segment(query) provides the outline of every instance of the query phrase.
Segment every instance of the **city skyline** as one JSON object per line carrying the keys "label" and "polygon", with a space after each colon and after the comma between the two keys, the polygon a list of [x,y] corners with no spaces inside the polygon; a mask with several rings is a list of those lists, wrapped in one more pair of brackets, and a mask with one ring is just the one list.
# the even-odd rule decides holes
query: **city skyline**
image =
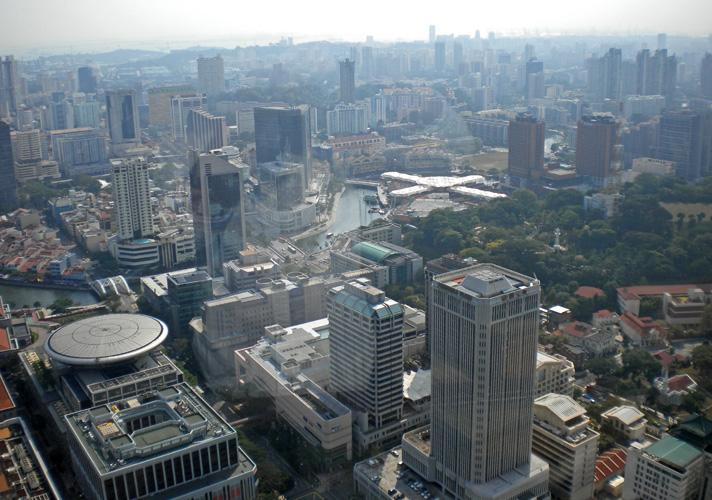
{"label": "city skyline", "polygon": [[[69,6],[30,0],[19,5],[10,4],[2,8],[7,22],[0,38],[0,44],[17,53],[88,53],[116,48],[142,47],[166,50],[202,44],[215,44],[227,47],[275,42],[282,37],[293,37],[297,42],[320,40],[362,41],[371,35],[377,41],[428,40],[428,27],[434,23],[437,35],[447,34],[475,36],[477,29],[485,39],[490,31],[502,36],[611,35],[653,35],[663,31],[670,35],[707,36],[712,32],[712,6],[700,0],[689,0],[659,5],[652,11],[646,2],[635,0],[621,4],[612,0],[588,4],[575,4],[559,0],[533,4],[517,0],[503,3],[464,8],[452,1],[439,4],[437,10],[409,9],[401,2],[383,4],[368,0],[350,15],[349,23],[340,25],[338,16],[327,17],[332,10],[326,0],[311,0],[308,6],[273,2],[237,6],[223,0],[210,0],[197,9],[187,3],[169,3],[164,0],[141,4],[134,0],[111,6],[113,0],[107,1],[107,8],[98,10],[87,0],[76,1]],[[39,32],[26,30],[23,20],[28,18],[53,19]],[[68,22],[80,15],[83,22],[70,31],[61,28]],[[111,37],[104,28],[108,22],[112,26]],[[376,17],[369,14],[376,7],[381,15]],[[164,20],[159,27],[152,21],[158,18]],[[389,20],[398,17],[399,22],[394,26]],[[317,16],[306,15],[313,12],[325,13]],[[275,9],[282,14],[275,17]]]}

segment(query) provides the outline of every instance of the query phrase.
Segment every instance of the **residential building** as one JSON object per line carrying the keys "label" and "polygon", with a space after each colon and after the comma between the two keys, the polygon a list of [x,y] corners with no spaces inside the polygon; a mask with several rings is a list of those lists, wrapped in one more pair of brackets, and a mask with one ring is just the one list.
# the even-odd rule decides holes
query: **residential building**
{"label": "residential building", "polygon": [[207,102],[207,98],[205,94],[189,94],[173,96],[170,102],[172,134],[174,142],[186,142],[186,133],[188,113],[192,110],[203,109]]}
{"label": "residential building", "polygon": [[403,464],[429,483],[436,483],[439,494],[462,498],[510,498],[520,496],[538,497],[548,494],[549,466],[532,452],[533,403],[535,390],[540,287],[538,280],[492,264],[477,264],[467,268],[438,275],[432,280],[432,299],[429,312],[433,317],[431,336],[432,396],[432,425],[404,434],[402,442]]}
{"label": "residential building", "polygon": [[254,127],[257,164],[279,161],[301,163],[304,167],[304,185],[306,190],[312,177],[311,168],[311,138],[308,108],[304,106],[300,107],[286,107],[270,106],[270,107],[254,107]]}
{"label": "residential building", "polygon": [[622,93],[622,49],[610,48],[608,52],[603,56],[599,58],[595,57],[586,61],[587,65],[588,91],[592,98],[597,101],[602,101],[606,99],[620,100]]}
{"label": "residential building", "polygon": [[251,347],[234,351],[238,386],[245,383],[252,383],[267,394],[274,402],[277,415],[303,437],[305,441],[319,450],[323,468],[330,468],[352,458],[352,411],[327,392],[330,379],[329,336],[329,322],[326,318],[286,328],[276,325],[266,326],[264,337]]}
{"label": "residential building", "polygon": [[578,124],[576,132],[576,173],[587,178],[596,186],[605,186],[613,182],[615,176],[620,169],[618,154],[618,145],[619,141],[618,132],[618,124],[611,115],[591,115],[582,117]]}
{"label": "residential building", "polygon": [[702,60],[700,70],[700,82],[701,92],[703,96],[708,99],[712,99],[712,54],[708,52],[705,55]]}
{"label": "residential building", "polygon": [[594,487],[594,477],[599,434],[589,427],[589,419],[584,408],[569,396],[557,394],[546,394],[534,400],[534,417],[532,451],[538,456],[549,463],[550,485],[551,494],[557,498],[573,500],[587,500],[593,497]]}
{"label": "residential building", "polygon": [[49,135],[52,157],[59,165],[60,170],[65,177],[72,177],[81,174],[96,174],[108,172],[110,168],[107,152],[106,139],[95,129],[85,127],[66,130],[52,130]]}
{"label": "residential building", "polygon": [[574,377],[575,369],[574,364],[565,357],[558,354],[548,354],[538,350],[536,364],[536,386],[535,397],[539,397],[549,393],[561,394],[572,397],[574,390]]}
{"label": "residential building", "polygon": [[436,41],[434,44],[434,66],[436,71],[440,72],[444,71],[446,64],[446,46],[444,41]]}
{"label": "residential building", "polygon": [[201,109],[189,109],[186,120],[186,142],[189,147],[203,153],[218,149],[228,145],[227,128],[225,121],[225,117],[214,116],[206,111]]}
{"label": "residential building", "polygon": [[366,132],[369,126],[370,120],[370,108],[367,104],[361,103],[351,104],[337,104],[334,109],[327,112],[327,133],[332,136],[361,134]]}
{"label": "residential building", "polygon": [[248,169],[228,148],[214,150],[208,153],[193,152],[190,179],[194,229],[196,241],[196,261],[198,265],[207,265],[209,274],[214,277],[222,275],[222,263],[238,258],[240,251],[244,249],[246,234],[244,180]]}
{"label": "residential building", "polygon": [[645,118],[651,118],[660,115],[665,107],[665,97],[660,95],[648,95],[644,96],[634,95],[629,95],[624,98],[623,107],[623,115],[628,120],[634,119],[639,120]]}
{"label": "residential building", "polygon": [[79,94],[75,94],[74,104],[73,102],[74,126],[77,128],[81,128],[86,127],[95,129],[100,127],[101,122],[100,115],[100,104],[96,100],[82,101],[80,103],[76,96]]}
{"label": "residential building", "polygon": [[172,101],[175,96],[195,96],[195,91],[191,85],[171,85],[167,86],[155,87],[148,90],[149,120],[149,125],[166,129],[170,128],[172,124]]}
{"label": "residential building", "polygon": [[11,138],[10,127],[7,123],[0,119],[0,214],[10,212],[16,209],[18,205],[17,190],[17,182],[15,174],[14,161]]}
{"label": "residential building", "polygon": [[481,139],[484,145],[496,147],[508,147],[508,136],[509,122],[501,119],[481,117],[476,117],[465,120],[473,136]]}
{"label": "residential building", "polygon": [[670,377],[665,374],[654,381],[654,385],[658,392],[658,399],[661,404],[677,406],[681,405],[684,401],[684,397],[697,391],[698,385],[696,381],[688,374],[683,373]]}
{"label": "residential building", "polygon": [[213,57],[199,57],[197,60],[198,86],[199,91],[211,97],[216,97],[221,93],[225,91],[225,84],[224,63],[220,54]]}
{"label": "residential building", "polygon": [[539,175],[544,170],[544,156],[545,124],[531,115],[519,114],[516,119],[509,122],[508,141],[509,139],[508,173],[514,185],[525,187],[537,180]]}
{"label": "residential building", "polygon": [[344,103],[354,103],[355,87],[355,66],[356,62],[347,58],[343,61],[339,61],[340,79],[340,101]]}
{"label": "residential building", "polygon": [[149,180],[149,164],[141,158],[111,160],[113,193],[117,223],[117,235],[120,240],[130,240],[153,237],[155,230],[150,199]]}
{"label": "residential building", "polygon": [[643,49],[638,53],[636,58],[637,68],[637,86],[636,93],[639,95],[661,95],[665,97],[667,106],[672,106],[675,93],[677,77],[677,58],[673,55],[669,57],[666,49],[656,50],[652,56],[649,49]]}
{"label": "residential building", "polygon": [[111,407],[105,404],[70,414],[65,417],[70,454],[78,485],[86,497],[92,499],[139,498],[161,495],[177,499],[186,499],[207,496],[227,498],[251,499],[256,497],[255,464],[239,447],[236,431],[191,388],[185,383],[112,403]]}
{"label": "residential building", "polygon": [[8,55],[3,58],[0,56],[0,118],[9,117],[17,112],[17,108],[20,100],[21,91],[17,67],[17,63],[12,55]]}
{"label": "residential building", "polygon": [[625,471],[624,498],[644,498],[652,500],[665,500],[673,498],[697,498],[702,486],[704,475],[705,459],[703,451],[680,439],[669,435],[654,443],[647,442],[643,443],[634,442],[628,449]]}
{"label": "residential building", "polygon": [[627,441],[644,441],[647,421],[644,415],[638,408],[628,405],[621,405],[609,409],[601,414],[603,425],[607,425],[615,432]]}

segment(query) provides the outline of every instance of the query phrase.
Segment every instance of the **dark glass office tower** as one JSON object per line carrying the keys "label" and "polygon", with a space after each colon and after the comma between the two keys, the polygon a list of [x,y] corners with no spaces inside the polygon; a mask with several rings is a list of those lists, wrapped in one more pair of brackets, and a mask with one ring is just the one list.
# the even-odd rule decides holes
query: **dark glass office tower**
{"label": "dark glass office tower", "polygon": [[355,61],[348,59],[339,62],[340,72],[340,100],[345,103],[350,103],[354,102],[355,86]]}
{"label": "dark glass office tower", "polygon": [[702,175],[702,120],[700,114],[690,111],[677,111],[675,112],[666,112],[661,118],[660,122],[658,148],[658,158],[675,162],[676,176],[693,182]]}
{"label": "dark glass office tower", "polygon": [[0,119],[0,214],[12,211],[18,207],[17,190],[17,184],[15,176],[13,155],[10,132],[10,126]]}
{"label": "dark glass office tower", "polygon": [[309,124],[309,114],[306,106],[298,107],[255,107],[254,112],[254,117],[256,152],[257,164],[279,161],[300,163],[304,165],[305,186],[308,186],[311,175],[311,138]]}
{"label": "dark glass office tower", "polygon": [[80,67],[77,71],[78,87],[79,91],[85,93],[96,93],[97,89],[97,80],[92,67]]}

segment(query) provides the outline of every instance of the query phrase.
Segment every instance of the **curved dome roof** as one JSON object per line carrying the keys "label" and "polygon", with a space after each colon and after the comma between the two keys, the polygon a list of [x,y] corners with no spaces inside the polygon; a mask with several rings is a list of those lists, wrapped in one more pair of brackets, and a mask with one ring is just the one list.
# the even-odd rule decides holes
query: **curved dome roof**
{"label": "curved dome roof", "polygon": [[66,364],[85,366],[109,364],[126,361],[146,353],[159,346],[168,335],[168,329],[165,323],[150,316],[139,314],[108,314],[79,320],[63,326],[56,330],[49,336],[45,345],[45,350],[53,360]]}

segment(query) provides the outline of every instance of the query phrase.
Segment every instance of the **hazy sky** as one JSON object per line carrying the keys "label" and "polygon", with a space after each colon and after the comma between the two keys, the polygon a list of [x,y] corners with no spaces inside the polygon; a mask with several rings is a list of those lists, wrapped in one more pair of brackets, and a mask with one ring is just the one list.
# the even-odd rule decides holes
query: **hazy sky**
{"label": "hazy sky", "polygon": [[325,39],[363,40],[366,35],[373,35],[377,40],[426,39],[429,24],[435,24],[439,34],[473,34],[477,28],[484,34],[490,31],[501,33],[601,33],[655,33],[663,31],[672,34],[706,35],[712,32],[712,0],[427,0],[278,0],[0,0],[0,52],[34,48],[72,48],[72,52],[97,50],[112,45],[127,47],[141,43],[161,41],[164,48],[192,43],[233,45],[237,42],[264,41],[270,37],[289,35],[299,39]]}

